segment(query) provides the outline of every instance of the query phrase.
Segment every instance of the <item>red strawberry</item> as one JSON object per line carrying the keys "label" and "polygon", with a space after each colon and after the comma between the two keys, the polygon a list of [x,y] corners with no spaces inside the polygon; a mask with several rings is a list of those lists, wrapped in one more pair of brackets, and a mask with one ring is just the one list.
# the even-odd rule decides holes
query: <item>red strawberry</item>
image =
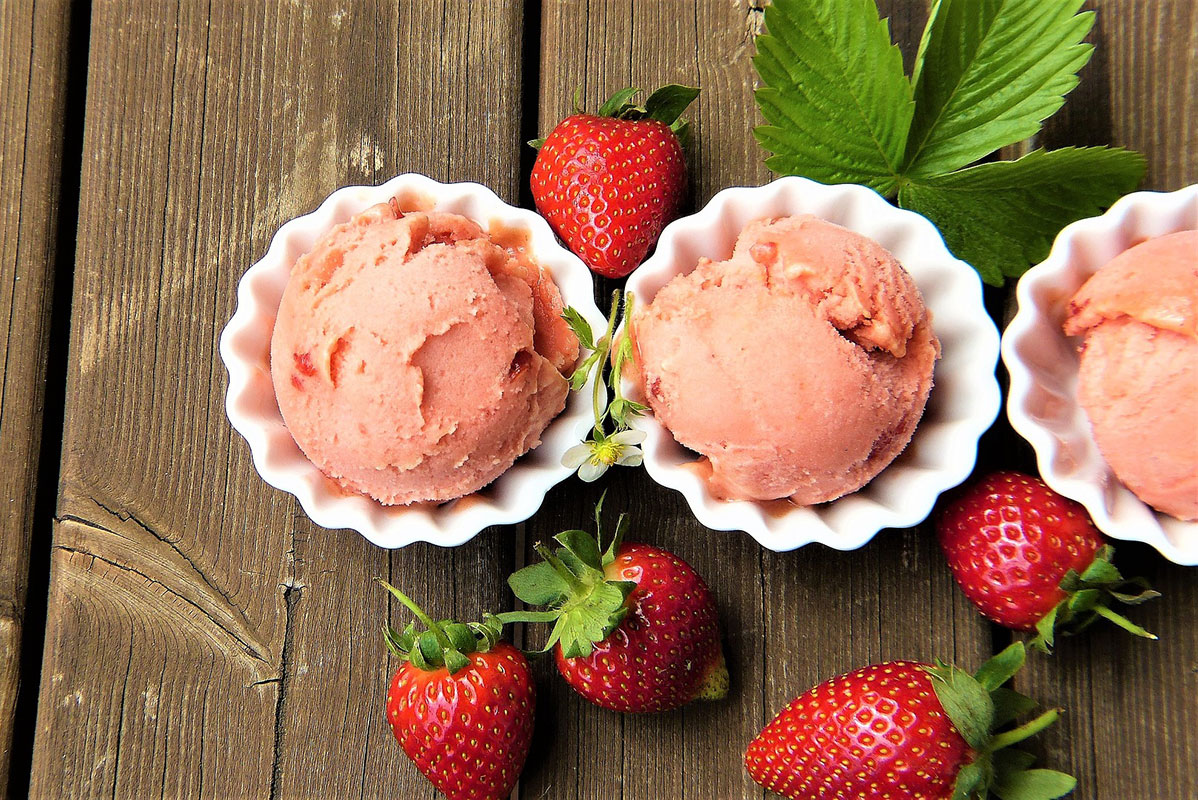
{"label": "red strawberry", "polygon": [[[576,691],[596,705],[621,712],[655,712],[671,710],[696,699],[715,700],[726,696],[729,678],[721,649],[716,605],[704,581],[691,567],[669,551],[643,544],[622,544],[626,521],[622,515],[608,548],[600,553],[601,528],[595,537],[580,530],[566,531],[554,538],[561,546],[555,553],[540,545],[536,548],[546,560],[515,573],[508,581],[516,595],[532,605],[551,605],[552,611],[520,615],[525,621],[552,621],[556,623],[545,649],[553,647],[559,672]],[[598,527],[602,500],[595,514]]]}
{"label": "red strawberry", "polygon": [[[1002,750],[1050,725],[1060,713],[1054,709],[1015,729],[992,733],[1035,705],[1027,698],[1001,686],[1021,667],[1026,653],[1019,642],[988,661],[975,676],[938,662],[936,666],[900,661],[870,666],[825,682],[794,699],[750,744],[745,755],[745,767],[757,784],[793,800],[835,798],[842,800],[984,798],[992,787],[1000,797],[1057,798],[1072,790],[1076,781],[1068,775],[1050,770],[1028,770],[1033,758],[1020,751]],[[1035,795],[1017,793],[1030,783],[1039,790]]]}
{"label": "red strawberry", "polygon": [[1073,634],[1103,616],[1138,636],[1157,638],[1108,608],[1111,598],[1134,604],[1159,596],[1142,579],[1126,580],[1110,562],[1113,553],[1081,505],[1056,493],[1037,478],[1015,472],[1000,472],[990,475],[954,499],[943,511],[938,524],[939,541],[956,579],[967,597],[986,617],[1010,629],[1039,632],[1031,644],[1045,651],[1052,647],[1054,628]]}
{"label": "red strawberry", "polygon": [[382,584],[429,629],[418,633],[413,622],[402,634],[389,627],[384,630],[388,647],[403,662],[394,674],[387,696],[386,715],[396,739],[424,776],[451,800],[497,800],[508,797],[523,768],[532,741],[535,689],[524,653],[499,638],[503,624],[490,615],[485,622],[466,625],[452,621],[435,622],[403,594],[386,583]]}
{"label": "red strawberry", "polygon": [[577,113],[560,122],[546,138],[532,143],[540,149],[531,174],[531,187],[537,209],[572,250],[596,273],[617,279],[630,273],[641,263],[667,223],[676,217],[682,205],[687,181],[683,143],[688,133],[687,123],[677,118],[699,93],[697,88],[668,85],[651,94],[642,107],[628,102],[640,89],[625,89],[611,96],[596,115]]}

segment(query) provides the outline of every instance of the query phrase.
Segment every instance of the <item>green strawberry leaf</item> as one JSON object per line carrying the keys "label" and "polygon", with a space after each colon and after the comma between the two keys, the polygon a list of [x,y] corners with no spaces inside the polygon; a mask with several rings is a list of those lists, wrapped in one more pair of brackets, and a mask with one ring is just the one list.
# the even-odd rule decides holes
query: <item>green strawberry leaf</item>
{"label": "green strawberry leaf", "polygon": [[593,332],[589,323],[578,310],[571,306],[566,306],[561,315],[562,319],[566,321],[571,330],[578,338],[582,346],[589,350],[594,350]]}
{"label": "green strawberry leaf", "polygon": [[1068,607],[1072,617],[1094,609],[1101,599],[1101,593],[1096,589],[1082,589],[1071,595],[1068,600]]}
{"label": "green strawberry leaf", "polygon": [[1094,608],[1095,614],[1115,624],[1119,627],[1139,637],[1154,640],[1158,640],[1158,636],[1137,625],[1116,612],[1105,606],[1099,605]]}
{"label": "green strawberry leaf", "polygon": [[680,145],[684,151],[689,151],[691,147],[693,139],[693,133],[691,123],[684,118],[680,118],[670,125],[671,130],[679,140]]}
{"label": "green strawberry leaf", "polygon": [[581,390],[585,385],[590,376],[593,368],[602,353],[597,350],[586,357],[579,365],[571,375],[570,380],[571,389],[575,391]]}
{"label": "green strawberry leaf", "polygon": [[892,192],[897,185],[913,113],[912,88],[903,70],[901,51],[891,42],[887,21],[880,20],[873,0],[776,0],[764,10],[767,33],[757,37],[757,54],[752,58],[762,82],[754,97],[767,123],[753,131],[762,146],[773,153],[765,162],[772,171],[786,175],[800,174],[825,183],[863,183],[884,194]]}
{"label": "green strawberry leaf", "polygon": [[405,634],[400,634],[392,627],[388,625],[383,627],[383,631],[385,643],[389,651],[395,656],[399,658],[404,658],[411,646],[412,636],[408,633],[414,629],[414,622],[405,630]]}
{"label": "green strawberry leaf", "polygon": [[533,605],[552,605],[565,598],[570,588],[568,583],[554,568],[549,562],[543,561],[525,567],[509,576],[508,583],[515,596],[526,604]]}
{"label": "green strawberry leaf", "polygon": [[998,781],[991,789],[1002,800],[1053,800],[1069,793],[1076,787],[1076,778],[1057,771],[1042,769],[1035,769],[1013,773]]}
{"label": "green strawberry leaf", "polygon": [[996,776],[1001,781],[1004,775],[1029,769],[1035,763],[1036,757],[1024,751],[1009,748],[993,753],[992,762]]}
{"label": "green strawberry leaf", "polygon": [[621,513],[618,518],[612,538],[603,554],[603,561],[604,565],[612,563],[615,559],[616,554],[623,542],[625,536],[630,525],[628,514]]}
{"label": "green strawberry leaf", "polygon": [[601,493],[599,498],[595,506],[593,514],[596,526],[595,541],[601,546],[604,538],[602,516],[602,511],[607,491],[605,488]]}
{"label": "green strawberry leaf", "polygon": [[998,728],[1031,711],[1036,707],[1036,702],[1030,698],[1013,690],[1002,688],[998,688],[991,691],[991,697],[995,709],[994,726]]}
{"label": "green strawberry leaf", "polygon": [[[601,572],[603,567],[598,544],[592,535],[582,530],[575,529],[561,532],[553,537],[562,546],[582,564],[593,570]],[[562,557],[561,552],[558,557]]]}
{"label": "green strawberry leaf", "polygon": [[1016,642],[991,658],[980,667],[973,677],[988,691],[993,691],[1009,680],[1024,664],[1026,657],[1026,650],[1022,643]]}
{"label": "green strawberry leaf", "polygon": [[474,631],[469,625],[450,620],[442,620],[440,624],[453,649],[461,651],[472,651],[477,647],[478,639]]}
{"label": "green strawberry leaf", "polygon": [[1089,60],[1094,46],[1082,42],[1094,23],[1094,12],[1077,13],[1083,0],[936,0],[916,57],[913,77],[915,108],[903,164],[908,176],[927,177],[959,169],[1007,145],[1026,139],[1039,131],[1043,120],[1055,113],[1078,82],[1076,74]]}
{"label": "green strawberry leaf", "polygon": [[[1110,589],[1110,594],[1124,604],[1135,605],[1160,597],[1161,593],[1151,588],[1146,580],[1142,578],[1136,578],[1124,582],[1119,590]],[[1139,587],[1140,591],[1133,593],[1127,590],[1133,587]]]}
{"label": "green strawberry leaf", "polygon": [[1028,641],[1028,646],[1047,654],[1051,653],[1054,643],[1055,628],[1058,615],[1068,602],[1063,600],[1047,612],[1035,625],[1036,636]]}
{"label": "green strawberry leaf", "polygon": [[958,773],[954,785],[951,800],[967,800],[972,797],[984,782],[983,766],[976,761],[963,766]]}
{"label": "green strawberry leaf", "polygon": [[1123,578],[1117,568],[1107,560],[1096,558],[1080,576],[1082,581],[1089,584],[1114,584],[1122,582]]}
{"label": "green strawberry leaf", "polygon": [[1058,586],[1064,591],[1068,593],[1075,592],[1082,588],[1082,582],[1080,574],[1074,569],[1070,568],[1060,580]]}
{"label": "green strawberry leaf", "polygon": [[667,125],[672,126],[678,121],[682,113],[699,95],[699,88],[675,84],[670,84],[661,87],[652,93],[646,100],[644,104],[646,118],[660,121]]}
{"label": "green strawberry leaf", "polygon": [[995,714],[995,709],[989,693],[977,679],[955,666],[939,666],[925,669],[932,677],[933,688],[945,712],[964,740],[975,749],[982,750],[989,740]]}
{"label": "green strawberry leaf", "polygon": [[602,641],[617,627],[629,610],[623,603],[631,589],[622,582],[597,583],[587,598],[562,613],[562,632],[560,637],[564,656],[568,658],[589,656],[593,649],[593,644]]}
{"label": "green strawberry leaf", "polygon": [[641,91],[640,88],[629,87],[620,90],[614,93],[603,103],[598,112],[598,116],[605,117],[614,117],[619,115],[629,104],[630,99]]}
{"label": "green strawberry leaf", "polygon": [[574,576],[580,579],[587,575],[591,568],[578,557],[568,549],[564,547],[559,547],[555,552],[557,558],[569,571]]}
{"label": "green strawberry leaf", "polygon": [[897,195],[901,207],[921,213],[937,225],[952,253],[973,265],[987,283],[1000,286],[1004,276],[1016,277],[1047,256],[1053,238],[1062,226],[1084,217],[1097,215],[1123,194],[1133,190],[1143,176],[1146,162],[1140,154],[1116,148],[1064,148],[1053,151],[1035,150],[1017,161],[987,163],[948,174],[905,183]]}
{"label": "green strawberry leaf", "polygon": [[427,664],[438,665],[445,663],[444,656],[448,649],[444,647],[432,630],[421,633],[417,638],[414,651],[418,651]]}

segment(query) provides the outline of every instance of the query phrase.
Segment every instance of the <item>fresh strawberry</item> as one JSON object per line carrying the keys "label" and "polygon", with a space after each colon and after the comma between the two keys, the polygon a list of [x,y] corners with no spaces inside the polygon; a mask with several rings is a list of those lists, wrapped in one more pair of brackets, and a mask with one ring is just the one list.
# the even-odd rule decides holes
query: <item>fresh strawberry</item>
{"label": "fresh strawberry", "polygon": [[545,139],[529,143],[540,149],[531,174],[531,188],[536,207],[572,251],[598,274],[615,278],[629,274],[641,263],[667,223],[676,217],[682,205],[687,182],[684,147],[689,127],[678,115],[696,98],[699,89],[669,84],[650,95],[641,107],[629,101],[640,89],[625,89],[611,96],[596,115],[577,113],[561,121]]}
{"label": "fresh strawberry", "polygon": [[995,472],[956,497],[942,512],[938,525],[939,540],[955,578],[970,601],[994,622],[1013,630],[1038,632],[1031,645],[1046,651],[1052,647],[1055,629],[1074,634],[1103,616],[1140,637],[1157,638],[1107,607],[1112,598],[1133,605],[1158,596],[1143,579],[1126,580],[1111,563],[1112,551],[1081,505],[1056,493],[1037,478],[1015,472]]}
{"label": "fresh strawberry", "polygon": [[955,667],[899,661],[870,666],[830,680],[802,694],[783,709],[750,744],[745,755],[745,767],[757,784],[793,800],[832,798],[839,800],[943,800],[987,797],[991,789],[1001,798],[1057,798],[1074,789],[1074,778],[1051,770],[1029,770],[1033,757],[1021,751],[1003,749],[1038,732],[1056,720],[1060,710],[1051,710],[1016,728],[994,733],[1034,706],[1030,699],[1002,686],[1023,664],[1026,650],[1017,642],[990,660],[973,676]]}
{"label": "fresh strawberry", "polygon": [[[596,509],[597,536],[578,530],[565,531],[554,538],[561,546],[554,553],[541,544],[536,547],[545,560],[515,573],[508,581],[517,597],[532,605],[549,605],[552,611],[519,614],[524,621],[555,622],[545,649],[555,648],[555,659],[560,673],[577,692],[596,705],[621,712],[657,712],[671,710],[696,699],[713,700],[726,696],[729,679],[720,642],[716,604],[703,580],[691,567],[669,551],[643,544],[622,543],[627,521],[621,516],[609,545],[601,551],[601,500]],[[504,621],[512,621],[516,615],[504,614]]]}
{"label": "fresh strawberry", "polygon": [[396,588],[382,584],[428,628],[420,633],[413,622],[401,634],[389,627],[383,629],[388,647],[402,662],[391,682],[386,701],[386,717],[401,748],[438,790],[451,800],[497,800],[508,797],[523,768],[532,739],[535,692],[527,660],[522,652],[500,638],[502,624],[492,615],[482,623],[435,622]]}

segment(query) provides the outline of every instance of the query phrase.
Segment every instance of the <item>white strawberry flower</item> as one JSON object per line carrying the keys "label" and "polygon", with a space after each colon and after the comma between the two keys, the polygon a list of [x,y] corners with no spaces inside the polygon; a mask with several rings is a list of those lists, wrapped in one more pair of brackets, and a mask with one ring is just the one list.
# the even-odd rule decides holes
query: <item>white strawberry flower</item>
{"label": "white strawberry flower", "polygon": [[589,440],[574,446],[567,450],[562,459],[562,464],[568,468],[577,470],[580,479],[586,482],[594,482],[613,465],[638,467],[643,461],[643,452],[638,446],[644,441],[646,433],[638,430],[624,430],[596,440]]}

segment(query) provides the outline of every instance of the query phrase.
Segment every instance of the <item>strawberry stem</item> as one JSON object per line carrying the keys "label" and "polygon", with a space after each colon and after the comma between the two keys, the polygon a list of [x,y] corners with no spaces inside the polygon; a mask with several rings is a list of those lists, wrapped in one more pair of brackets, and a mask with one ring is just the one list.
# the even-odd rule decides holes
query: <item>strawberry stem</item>
{"label": "strawberry stem", "polygon": [[555,622],[560,616],[559,611],[545,611],[541,612],[529,611],[513,611],[501,613],[495,616],[504,624],[525,623],[544,623]]}
{"label": "strawberry stem", "polygon": [[999,750],[1024,740],[1038,733],[1056,722],[1060,715],[1060,709],[1051,709],[1038,717],[1014,729],[994,735],[986,749],[992,752]]}
{"label": "strawberry stem", "polygon": [[441,626],[425,613],[418,605],[399,590],[382,579],[375,579],[410,611],[433,633],[441,647],[448,650],[455,649]]}
{"label": "strawberry stem", "polygon": [[612,344],[612,338],[620,308],[620,290],[613,290],[611,307],[605,332],[597,344],[598,349],[601,355],[596,361],[598,369],[597,375],[593,387],[593,400],[595,419],[595,435],[600,438],[604,437],[603,423],[608,407],[606,403],[601,400],[601,393],[605,393],[605,387],[603,379],[603,372],[608,360]]}

